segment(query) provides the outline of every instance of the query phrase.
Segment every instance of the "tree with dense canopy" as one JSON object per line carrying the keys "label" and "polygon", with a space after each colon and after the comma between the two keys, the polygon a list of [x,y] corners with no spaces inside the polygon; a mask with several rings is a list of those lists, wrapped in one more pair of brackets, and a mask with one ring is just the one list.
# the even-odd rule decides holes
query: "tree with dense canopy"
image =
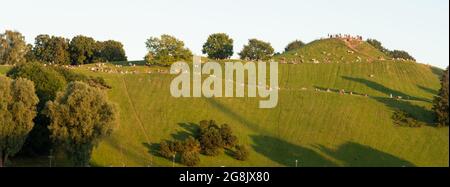
{"label": "tree with dense canopy", "polygon": [[20,78],[25,78],[34,82],[36,95],[38,96],[39,100],[37,107],[38,114],[34,120],[35,124],[27,139],[23,149],[24,152],[34,154],[46,154],[50,150],[52,145],[49,136],[49,131],[47,127],[49,119],[41,113],[47,101],[53,100],[56,96],[58,92],[63,90],[67,84],[65,79],[58,72],[53,69],[49,67],[44,67],[41,63],[35,62],[31,62],[27,63],[24,63],[13,67],[11,70],[7,72],[7,76],[15,79]]}
{"label": "tree with dense canopy", "polygon": [[82,82],[71,82],[68,86],[65,92],[59,94],[54,101],[49,101],[44,112],[50,119],[49,129],[51,138],[56,144],[61,146],[76,166],[87,166],[89,162],[93,149],[103,137],[110,135],[114,128],[116,123],[116,110],[114,105],[109,102],[104,92],[97,88],[91,87]]}
{"label": "tree with dense canopy", "polygon": [[448,70],[449,68],[447,67],[442,76],[441,81],[441,88],[439,91],[438,95],[435,97],[434,102],[433,110],[436,116],[436,120],[438,124],[438,126],[449,126],[449,100],[448,102],[449,96],[449,74]]}
{"label": "tree with dense canopy", "polygon": [[122,43],[117,41],[111,40],[107,40],[109,41],[97,42],[96,58],[100,59],[100,61],[114,62],[115,61],[127,61],[127,59],[124,48]]}
{"label": "tree with dense canopy", "polygon": [[26,43],[25,41],[25,37],[20,33],[16,31],[14,31],[6,30],[5,33],[1,33],[0,36],[0,64],[17,64],[21,63],[26,62],[26,58],[25,58],[28,52],[29,48]]}
{"label": "tree with dense canopy", "polygon": [[255,39],[250,39],[247,45],[243,45],[245,46],[239,54],[241,59],[244,60],[261,61],[259,60],[265,61],[270,59],[274,53],[274,50],[270,43],[262,41]]}
{"label": "tree with dense canopy", "polygon": [[93,38],[80,35],[78,35],[73,38],[70,42],[69,46],[69,50],[71,58],[71,61],[72,65],[77,65],[88,64],[93,62],[95,53],[97,48],[96,42]]}
{"label": "tree with dense canopy", "polygon": [[153,37],[149,38],[146,42],[146,46],[149,51],[145,57],[146,62],[149,64],[169,65],[178,61],[191,61],[192,56],[193,56],[190,50],[184,46],[184,42],[172,36],[168,35],[162,35],[159,37]]}
{"label": "tree with dense canopy", "polygon": [[33,48],[34,57],[38,61],[57,64],[70,64],[69,41],[68,39],[61,37],[52,36],[46,35],[38,35],[35,39],[35,44]]}
{"label": "tree with dense canopy", "polygon": [[13,156],[20,151],[29,133],[34,126],[33,119],[36,115],[36,106],[39,100],[35,94],[33,82],[22,78],[12,80],[4,76],[0,76],[0,167],[4,166],[9,156]]}
{"label": "tree with dense canopy", "polygon": [[285,52],[292,51],[300,48],[304,46],[305,44],[305,43],[299,40],[296,40],[288,44],[285,48]]}
{"label": "tree with dense canopy", "polygon": [[202,52],[203,54],[207,54],[209,58],[216,59],[226,59],[230,58],[233,54],[233,39],[230,38],[227,34],[223,33],[217,33],[209,36],[206,42],[203,46]]}

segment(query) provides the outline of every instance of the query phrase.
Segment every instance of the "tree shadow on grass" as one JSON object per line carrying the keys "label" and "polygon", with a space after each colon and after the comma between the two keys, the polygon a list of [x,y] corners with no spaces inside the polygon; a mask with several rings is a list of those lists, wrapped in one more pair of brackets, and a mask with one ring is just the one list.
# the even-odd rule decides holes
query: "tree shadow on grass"
{"label": "tree shadow on grass", "polygon": [[366,79],[349,77],[345,76],[342,76],[343,79],[349,80],[363,84],[388,96],[392,94],[394,96],[400,96],[406,99],[410,100],[414,100],[427,102],[431,102],[431,100],[429,99],[412,96],[396,90],[394,90],[384,86],[384,85]]}
{"label": "tree shadow on grass", "polygon": [[380,97],[374,97],[375,100],[384,104],[388,107],[389,107],[395,110],[399,110],[405,112],[409,114],[417,120],[424,123],[429,124],[435,123],[434,122],[434,115],[432,111],[425,108],[425,107],[412,104],[410,102],[406,101]]}
{"label": "tree shadow on grass", "polygon": [[433,89],[418,85],[417,84],[418,88],[422,89],[420,90],[424,90],[424,91],[429,93],[433,95],[437,95],[438,93],[438,91]]}
{"label": "tree shadow on grass", "polygon": [[277,138],[268,136],[255,135],[251,137],[254,143],[253,148],[256,152],[261,154],[270,159],[282,165],[290,167],[295,167],[295,161],[298,160],[298,167],[314,167],[337,166],[335,163],[325,158],[321,155],[314,151],[314,150],[296,145]]}
{"label": "tree shadow on grass", "polygon": [[197,137],[199,132],[199,125],[195,123],[191,122],[187,122],[189,123],[178,123],[179,126],[183,128],[183,130],[177,132],[172,134],[171,136],[176,140],[183,141],[189,137],[191,136],[193,137]]}
{"label": "tree shadow on grass", "polygon": [[339,146],[337,150],[327,148],[321,145],[317,146],[321,151],[334,158],[343,162],[344,166],[351,167],[412,167],[416,165],[408,161],[399,158],[388,153],[383,152],[370,147],[353,142],[348,142]]}
{"label": "tree shadow on grass", "polygon": [[441,68],[431,66],[430,69],[432,73],[438,77],[439,80],[443,75],[444,73],[444,70],[440,69]]}
{"label": "tree shadow on grass", "polygon": [[211,98],[206,100],[214,107],[218,109],[224,113],[228,115],[239,122],[252,130],[256,132],[259,132],[265,134],[271,134],[271,133],[261,128],[256,124],[252,122],[245,118],[237,112],[234,111],[228,107],[217,101],[216,99]]}

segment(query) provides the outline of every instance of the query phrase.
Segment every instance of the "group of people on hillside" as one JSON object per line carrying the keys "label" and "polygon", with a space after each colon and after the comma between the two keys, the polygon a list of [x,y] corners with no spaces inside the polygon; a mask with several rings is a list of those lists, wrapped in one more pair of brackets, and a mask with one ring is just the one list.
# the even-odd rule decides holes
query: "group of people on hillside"
{"label": "group of people on hillside", "polygon": [[363,39],[363,37],[358,35],[357,36],[353,36],[349,34],[328,34],[328,38],[332,38],[343,39],[349,41],[355,40],[358,41],[362,41]]}

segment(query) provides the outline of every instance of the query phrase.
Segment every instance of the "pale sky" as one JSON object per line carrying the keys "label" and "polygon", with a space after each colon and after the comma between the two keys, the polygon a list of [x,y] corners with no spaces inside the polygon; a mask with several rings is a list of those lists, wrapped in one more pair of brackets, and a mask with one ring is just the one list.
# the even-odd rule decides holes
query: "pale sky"
{"label": "pale sky", "polygon": [[0,33],[7,29],[16,30],[25,35],[27,42],[34,43],[35,36],[39,34],[46,34],[62,36],[69,38],[80,34],[93,37],[97,40],[106,40],[111,39],[121,41],[124,45],[129,60],[141,60],[146,53],[145,40],[151,36],[158,36],[165,33],[170,34],[184,41],[187,47],[191,49],[195,54],[201,54],[201,48],[209,34],[219,32],[227,33],[235,40],[235,55],[250,38],[256,38],[270,42],[277,51],[282,51],[287,43],[296,39],[308,42],[325,36],[329,33],[337,33],[361,35],[365,38],[374,38],[380,40],[388,49],[399,49],[406,50],[422,63],[430,64],[443,68],[449,65],[449,0],[443,0],[306,0],[121,0],[75,0],[71,1],[57,0],[0,0]]}

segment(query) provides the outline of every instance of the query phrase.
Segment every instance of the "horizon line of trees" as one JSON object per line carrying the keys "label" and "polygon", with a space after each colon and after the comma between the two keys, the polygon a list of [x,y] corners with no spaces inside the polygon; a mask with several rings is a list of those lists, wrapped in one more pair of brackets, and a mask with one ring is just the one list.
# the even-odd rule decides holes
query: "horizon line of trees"
{"label": "horizon line of trees", "polygon": [[44,63],[47,63],[63,65],[77,65],[94,63],[99,62],[127,61],[127,57],[122,43],[114,40],[98,41],[91,37],[80,35],[75,36],[71,39],[57,36],[52,36],[45,34],[41,34],[35,37],[34,44],[27,44],[23,35],[17,31],[6,30],[4,33],[0,33],[0,64],[19,64],[19,63],[36,61]]}

